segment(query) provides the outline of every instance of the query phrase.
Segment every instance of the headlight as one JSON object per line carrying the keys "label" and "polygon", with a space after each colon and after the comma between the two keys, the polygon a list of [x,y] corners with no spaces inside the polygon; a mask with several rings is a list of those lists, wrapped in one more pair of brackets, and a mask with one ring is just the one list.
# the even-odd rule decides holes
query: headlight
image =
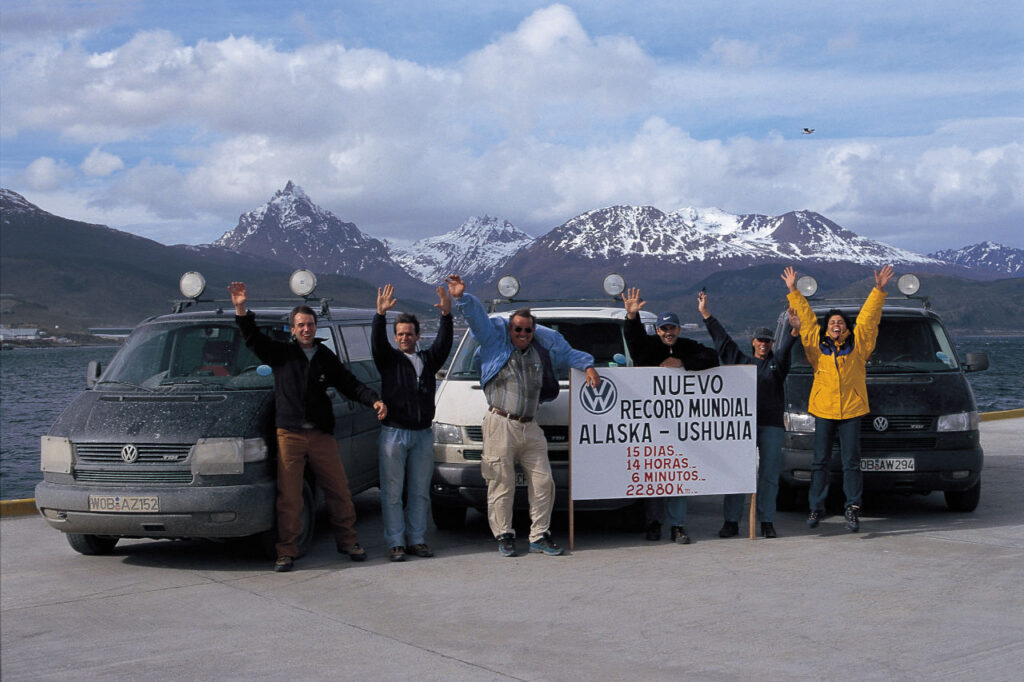
{"label": "headlight", "polygon": [[190,467],[193,474],[204,475],[227,475],[243,473],[244,463],[266,459],[267,453],[266,445],[262,438],[243,439],[239,438],[204,438],[197,441],[190,454]]}
{"label": "headlight", "polygon": [[815,417],[807,413],[795,412],[784,412],[784,423],[786,431],[810,433],[815,431]]}
{"label": "headlight", "polygon": [[462,428],[458,425],[433,422],[433,435],[435,443],[444,444],[463,444]]}
{"label": "headlight", "polygon": [[972,411],[946,415],[942,415],[938,418],[937,429],[938,432],[957,432],[977,430],[979,425],[979,416],[977,411]]}
{"label": "headlight", "polygon": [[67,474],[71,472],[73,460],[73,451],[70,439],[62,437],[42,436],[40,446],[40,455],[41,471]]}

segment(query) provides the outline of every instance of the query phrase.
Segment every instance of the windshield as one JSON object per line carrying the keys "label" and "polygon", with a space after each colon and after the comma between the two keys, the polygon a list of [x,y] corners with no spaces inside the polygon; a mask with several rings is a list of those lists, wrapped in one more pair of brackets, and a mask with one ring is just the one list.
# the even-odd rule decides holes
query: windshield
{"label": "windshield", "polygon": [[[618,366],[614,359],[615,354],[623,354],[631,366],[625,342],[622,322],[614,320],[570,319],[544,319],[542,325],[560,332],[574,349],[587,352],[594,356],[596,366]],[[468,332],[465,341],[461,344],[452,360],[447,376],[454,380],[480,380],[479,358],[475,358],[478,343]],[[568,380],[568,370],[560,370],[559,380]]]}
{"label": "windshield", "polygon": [[[152,324],[137,328],[116,355],[96,386],[97,390],[112,390],[123,391],[127,388],[145,391],[182,391],[269,388],[273,386],[273,375],[268,371],[260,369],[261,362],[244,344],[240,331],[235,324],[188,323]],[[275,328],[265,324],[260,327],[265,334],[282,341],[288,340],[289,335],[279,323]]]}
{"label": "windshield", "polygon": [[[883,317],[880,323],[876,347],[866,366],[868,373],[919,372],[950,371],[959,370],[957,355],[944,329],[938,320],[922,317]],[[792,365],[794,371],[810,371],[802,346],[798,343],[793,346]],[[787,324],[784,333],[789,333]]]}

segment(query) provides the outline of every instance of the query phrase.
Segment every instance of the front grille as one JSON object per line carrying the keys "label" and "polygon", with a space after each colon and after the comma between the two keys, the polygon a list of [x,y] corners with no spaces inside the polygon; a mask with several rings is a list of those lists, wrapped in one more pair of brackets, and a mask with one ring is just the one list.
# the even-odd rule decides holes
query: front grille
{"label": "front grille", "polygon": [[868,414],[861,418],[861,433],[866,434],[880,433],[874,427],[874,421],[876,417],[883,416],[889,423],[884,433],[893,432],[922,432],[934,430],[934,417],[927,415],[897,415],[893,416]]}
{"label": "front grille", "polygon": [[117,463],[127,466],[134,466],[138,464],[163,464],[183,461],[187,458],[191,448],[191,444],[145,444],[131,443],[138,449],[138,459],[130,465],[126,464],[123,460],[121,454],[122,448],[129,443],[74,443],[76,461],[87,463]]}
{"label": "front grille", "polygon": [[92,483],[139,484],[192,484],[192,475],[190,471],[149,471],[126,468],[116,470],[99,471],[89,470],[76,470],[73,478],[77,481]]}
{"label": "front grille", "polygon": [[478,442],[483,442],[482,426],[467,426],[466,429],[467,436],[471,441]]}
{"label": "front grille", "polygon": [[465,460],[476,461],[480,461],[482,457],[482,450],[472,449],[467,449],[463,451],[463,457]]}
{"label": "front grille", "polygon": [[[542,425],[541,427],[546,439],[550,443],[568,443],[568,427],[563,425]],[[468,439],[473,442],[483,442],[482,427],[474,425],[465,427]]]}

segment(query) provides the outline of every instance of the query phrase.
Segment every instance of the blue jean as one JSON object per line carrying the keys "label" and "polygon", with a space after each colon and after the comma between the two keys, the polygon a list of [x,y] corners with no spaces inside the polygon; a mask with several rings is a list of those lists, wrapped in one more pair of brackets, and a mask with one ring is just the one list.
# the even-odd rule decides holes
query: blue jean
{"label": "blue jean", "polygon": [[651,497],[645,499],[645,517],[648,524],[653,521],[661,523],[667,523],[672,526],[684,526],[687,512],[687,497],[683,496],[675,497]]}
{"label": "blue jean", "polygon": [[829,463],[831,458],[832,442],[838,434],[843,475],[843,488],[845,496],[845,507],[861,505],[863,489],[862,474],[860,468],[860,439],[861,417],[842,420],[835,420],[816,417],[815,424],[814,456],[812,462],[812,478],[808,496],[810,510],[824,511],[829,485]]}
{"label": "blue jean", "polygon": [[[423,543],[427,524],[427,514],[430,507],[429,489],[433,468],[433,438],[431,429],[411,430],[382,426],[378,442],[382,515],[387,546],[409,546]],[[403,487],[407,489],[407,503],[403,513],[402,501]]]}
{"label": "blue jean", "polygon": [[[756,514],[760,522],[773,522],[776,510],[779,477],[781,465],[781,451],[785,430],[780,426],[758,426],[757,431],[757,438],[759,458],[758,476],[756,492]],[[724,495],[723,506],[724,521],[738,522],[742,513],[746,494]]]}

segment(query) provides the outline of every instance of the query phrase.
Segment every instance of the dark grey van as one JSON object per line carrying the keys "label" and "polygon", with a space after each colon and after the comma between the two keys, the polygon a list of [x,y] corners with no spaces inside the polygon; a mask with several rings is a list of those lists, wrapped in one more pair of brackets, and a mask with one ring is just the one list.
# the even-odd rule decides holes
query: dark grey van
{"label": "dark grey van", "polygon": [[[41,463],[44,479],[34,490],[41,517],[66,535],[72,547],[85,555],[111,552],[119,538],[227,538],[262,534],[265,547],[272,551],[275,521],[276,446],[272,371],[245,346],[230,306],[203,311],[179,312],[149,318],[137,326],[103,372],[92,362],[87,385],[41,440]],[[353,494],[378,484],[377,436],[380,426],[373,411],[340,395],[332,387],[336,439]],[[380,392],[380,379],[371,357],[370,330],[374,309],[327,309],[324,304],[316,333],[361,381]],[[289,339],[288,308],[254,309],[257,325],[272,338]],[[307,550],[313,534],[317,494],[312,475],[306,485],[300,552]]]}
{"label": "dark grey van", "polygon": [[[861,465],[865,491],[926,494],[942,490],[948,507],[956,511],[974,511],[980,500],[983,453],[979,437],[979,417],[974,395],[965,373],[988,369],[988,355],[969,353],[961,360],[938,314],[925,307],[886,304],[883,308],[876,348],[865,367],[870,413],[861,419]],[[814,438],[814,417],[806,412],[813,376],[800,343],[793,346],[792,368],[786,382],[785,440],[783,445],[779,495],[780,505],[806,504],[806,493],[810,483]],[[829,308],[841,308],[853,321],[860,308],[809,300],[820,321]],[[835,445],[831,462],[830,490],[841,490],[841,462]],[[790,332],[785,312],[778,319],[776,339]]]}

